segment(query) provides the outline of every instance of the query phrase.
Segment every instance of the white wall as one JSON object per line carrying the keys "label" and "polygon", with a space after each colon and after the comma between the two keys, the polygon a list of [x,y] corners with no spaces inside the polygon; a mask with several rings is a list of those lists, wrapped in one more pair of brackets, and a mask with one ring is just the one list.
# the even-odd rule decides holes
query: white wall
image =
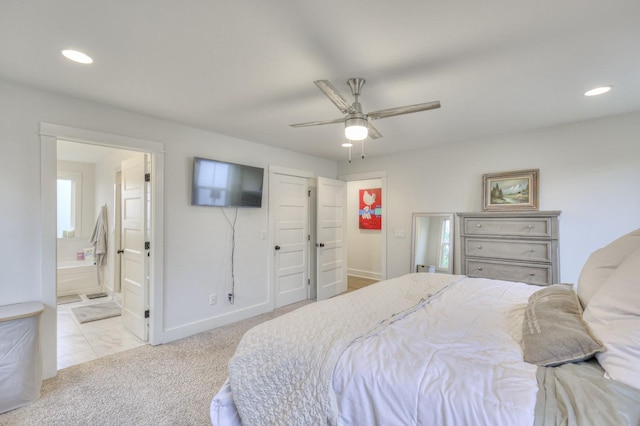
{"label": "white wall", "polygon": [[[56,243],[41,240],[40,172],[41,168],[39,126],[43,122],[164,143],[164,163],[164,242],[165,259],[160,259],[164,268],[164,322],[159,325],[163,333],[163,340],[178,338],[251,315],[251,307],[269,310],[268,260],[267,239],[262,239],[261,230],[268,232],[267,209],[241,209],[238,214],[236,242],[236,297],[234,306],[225,303],[223,295],[229,287],[230,230],[221,210],[191,206],[189,200],[190,188],[191,160],[194,155],[253,165],[266,168],[270,165],[291,166],[334,179],[337,175],[337,163],[184,126],[118,109],[0,81],[0,193],[3,201],[0,205],[0,256],[3,272],[0,281],[0,305],[42,299],[43,290],[41,280],[42,247]],[[42,335],[55,336],[55,301],[46,301]],[[209,306],[210,293],[218,293],[218,305]],[[268,205],[268,184],[266,183],[264,205]],[[44,347],[44,357],[51,355]]]}
{"label": "white wall", "polygon": [[[640,112],[542,129],[446,146],[435,146],[412,152],[340,163],[339,174],[348,174],[384,169],[387,173],[386,216],[388,278],[408,273],[412,240],[394,238],[394,230],[411,230],[411,212],[460,212],[481,210],[481,174],[496,172],[540,168],[540,210],[561,210],[560,223],[560,249],[561,281],[576,283],[583,264],[591,252],[624,234],[640,227]],[[393,143],[385,138],[380,143]]]}
{"label": "white wall", "polygon": [[[367,180],[351,181],[347,183],[347,205],[348,223],[347,227],[348,237],[348,273],[351,275],[375,279],[381,279],[381,244],[382,240],[381,235],[385,227],[385,217],[382,218],[382,230],[373,230],[359,229],[359,189],[378,188],[382,186],[381,179],[369,179]],[[382,194],[383,202],[386,194]]]}

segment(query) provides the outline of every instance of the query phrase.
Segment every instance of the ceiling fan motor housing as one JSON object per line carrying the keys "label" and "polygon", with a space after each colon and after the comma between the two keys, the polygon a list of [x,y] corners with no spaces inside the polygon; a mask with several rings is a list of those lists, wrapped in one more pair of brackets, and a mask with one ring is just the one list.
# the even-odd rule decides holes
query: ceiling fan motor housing
{"label": "ceiling fan motor housing", "polygon": [[366,81],[364,78],[350,78],[347,82],[351,89],[352,93],[353,96],[356,97],[356,103],[357,101],[357,97],[359,97],[363,86]]}

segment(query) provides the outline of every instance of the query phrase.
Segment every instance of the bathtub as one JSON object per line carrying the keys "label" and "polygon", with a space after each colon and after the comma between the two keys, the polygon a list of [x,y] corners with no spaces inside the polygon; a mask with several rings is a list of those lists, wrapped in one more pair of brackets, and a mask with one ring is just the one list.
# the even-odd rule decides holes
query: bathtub
{"label": "bathtub", "polygon": [[99,292],[101,290],[97,278],[97,266],[94,265],[92,258],[81,261],[75,260],[57,262],[57,295],[61,296],[73,294],[82,294]]}

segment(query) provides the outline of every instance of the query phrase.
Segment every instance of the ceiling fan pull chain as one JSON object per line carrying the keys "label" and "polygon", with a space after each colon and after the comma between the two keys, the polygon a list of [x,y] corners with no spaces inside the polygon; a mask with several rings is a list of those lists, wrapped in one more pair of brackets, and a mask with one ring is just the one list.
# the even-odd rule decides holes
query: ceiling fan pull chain
{"label": "ceiling fan pull chain", "polygon": [[364,147],[364,140],[362,140],[362,151],[361,155],[362,157],[360,158],[364,159],[365,158]]}
{"label": "ceiling fan pull chain", "polygon": [[351,150],[351,146],[349,146],[348,149],[348,159],[350,164],[352,160],[351,156],[352,152]]}

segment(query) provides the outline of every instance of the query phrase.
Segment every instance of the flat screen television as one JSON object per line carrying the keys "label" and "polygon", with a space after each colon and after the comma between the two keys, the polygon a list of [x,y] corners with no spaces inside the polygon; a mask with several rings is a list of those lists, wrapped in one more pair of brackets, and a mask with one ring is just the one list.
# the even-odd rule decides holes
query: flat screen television
{"label": "flat screen television", "polygon": [[191,205],[222,207],[248,207],[261,208],[262,200],[264,169],[263,168],[202,158],[194,156],[193,167],[192,198]]}

